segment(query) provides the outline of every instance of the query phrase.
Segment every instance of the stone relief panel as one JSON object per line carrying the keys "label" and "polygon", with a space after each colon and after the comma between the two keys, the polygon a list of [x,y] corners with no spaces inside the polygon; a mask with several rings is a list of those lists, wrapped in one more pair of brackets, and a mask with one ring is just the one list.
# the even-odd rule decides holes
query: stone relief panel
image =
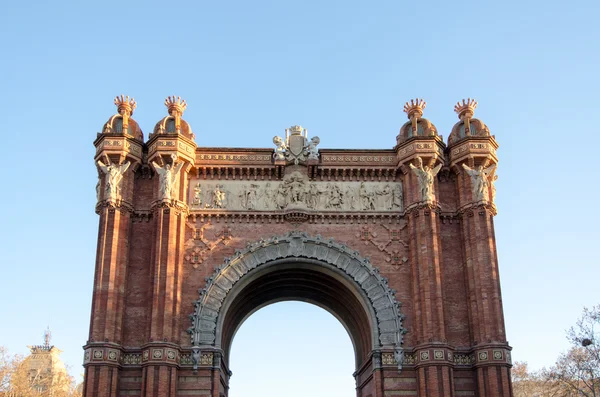
{"label": "stone relief panel", "polygon": [[401,182],[354,182],[309,181],[308,177],[298,172],[293,172],[281,181],[211,181],[197,179],[192,179],[190,184],[189,203],[192,210],[219,210],[223,209],[245,211],[272,211],[299,208],[309,210],[332,211],[403,211],[403,188]]}

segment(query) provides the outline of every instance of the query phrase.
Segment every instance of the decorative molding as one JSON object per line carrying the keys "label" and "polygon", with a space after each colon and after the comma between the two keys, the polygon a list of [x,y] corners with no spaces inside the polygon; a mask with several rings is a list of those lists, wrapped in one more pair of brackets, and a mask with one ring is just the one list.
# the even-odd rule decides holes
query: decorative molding
{"label": "decorative molding", "polygon": [[[230,224],[238,223],[273,224],[288,222],[292,222],[288,214],[292,214],[296,211],[261,212],[251,213],[240,211],[235,212],[223,210],[221,211],[194,211],[188,215],[188,219],[194,221]],[[312,224],[373,224],[377,223],[398,224],[402,223],[403,215],[390,212],[380,213],[339,213],[323,211],[316,213],[306,213],[307,218],[306,222]]]}
{"label": "decorative molding", "polygon": [[126,353],[122,355],[122,364],[125,365],[141,365],[142,361],[142,354],[140,353]]}
{"label": "decorative molding", "polygon": [[[387,240],[381,241],[376,240],[379,235],[377,232],[373,231],[373,227],[368,224],[359,228],[355,235],[356,238],[364,242],[365,245],[373,245],[380,251],[388,255],[388,257],[384,260],[388,263],[395,265],[400,265],[406,263],[408,260],[407,254],[408,244],[404,240],[400,239],[401,231],[406,227],[406,223],[404,223],[398,228],[392,228],[382,223],[379,225],[388,232]],[[399,249],[393,249],[391,245],[400,246]]]}
{"label": "decorative molding", "polygon": [[385,163],[394,164],[396,163],[396,156],[392,155],[388,156],[368,155],[322,155],[322,160],[324,163],[331,162],[345,162],[349,163],[364,162]]}
{"label": "decorative molding", "polygon": [[229,154],[206,154],[200,153],[195,157],[199,160],[210,160],[233,161],[246,161],[250,162],[259,161],[266,161],[270,163],[272,156],[270,155],[263,155],[255,154],[251,155]]}
{"label": "decorative molding", "polygon": [[389,288],[387,280],[379,274],[378,269],[371,264],[369,260],[361,257],[359,253],[331,239],[325,240],[319,236],[313,237],[303,232],[291,232],[286,235],[264,239],[249,245],[225,261],[207,281],[206,285],[200,292],[200,298],[194,303],[195,309],[194,314],[190,316],[192,324],[188,331],[191,335],[191,341],[194,346],[214,346],[216,342],[216,332],[217,322],[223,302],[235,283],[250,271],[268,262],[282,258],[302,257],[319,260],[335,266],[353,278],[368,298],[376,317],[379,342],[380,346],[392,346],[400,350],[406,331],[402,325],[404,317],[400,312],[400,305],[395,296],[395,292]]}
{"label": "decorative molding", "polygon": [[215,235],[216,239],[210,240],[204,236],[204,231],[211,223],[206,223],[198,228],[186,221],[186,225],[192,230],[192,238],[186,244],[189,248],[187,249],[184,258],[186,262],[191,264],[194,269],[198,269],[203,262],[210,251],[211,251],[220,244],[228,245],[233,236],[229,227],[225,226]]}
{"label": "decorative molding", "polygon": [[454,353],[453,357],[455,366],[456,365],[473,365],[475,362],[475,358],[474,354],[470,353]]}

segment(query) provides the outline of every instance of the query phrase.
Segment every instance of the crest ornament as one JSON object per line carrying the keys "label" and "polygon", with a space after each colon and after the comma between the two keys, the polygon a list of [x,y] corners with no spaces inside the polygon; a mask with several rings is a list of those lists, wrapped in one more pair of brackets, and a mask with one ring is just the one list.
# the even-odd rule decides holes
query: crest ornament
{"label": "crest ornament", "polygon": [[286,140],[276,135],[273,139],[273,142],[276,146],[275,151],[273,156],[275,160],[284,160],[289,163],[293,162],[296,166],[300,163],[304,163],[308,160],[318,160],[319,155],[317,146],[320,142],[320,138],[316,136],[308,140],[308,135],[307,130],[297,125],[286,129]]}

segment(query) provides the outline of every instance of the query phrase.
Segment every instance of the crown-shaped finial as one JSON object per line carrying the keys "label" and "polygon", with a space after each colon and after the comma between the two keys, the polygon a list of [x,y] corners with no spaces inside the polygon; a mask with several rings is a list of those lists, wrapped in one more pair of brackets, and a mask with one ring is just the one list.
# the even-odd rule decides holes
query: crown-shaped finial
{"label": "crown-shaped finial", "polygon": [[303,129],[302,126],[296,125],[289,128],[292,133],[301,133]]}
{"label": "crown-shaped finial", "polygon": [[426,102],[422,99],[411,99],[410,102],[406,102],[404,106],[404,112],[407,113],[407,117],[412,120],[414,115],[418,119],[423,115],[423,111],[426,107]]}
{"label": "crown-shaped finial", "polygon": [[115,97],[114,102],[114,103],[117,107],[119,115],[120,114],[126,113],[129,115],[133,114],[133,112],[137,105],[134,99],[127,96],[120,95],[120,96]]}
{"label": "crown-shaped finial", "polygon": [[474,112],[477,106],[477,102],[473,99],[469,98],[466,100],[462,98],[462,105],[460,101],[455,105],[454,110],[458,115],[459,119],[463,120],[463,117],[471,118],[474,114]]}
{"label": "crown-shaped finial", "polygon": [[181,99],[181,97],[171,96],[170,96],[165,99],[165,106],[167,106],[169,115],[173,116],[175,112],[176,113],[180,115],[179,116],[183,115],[183,113],[186,109],[187,105],[186,101]]}

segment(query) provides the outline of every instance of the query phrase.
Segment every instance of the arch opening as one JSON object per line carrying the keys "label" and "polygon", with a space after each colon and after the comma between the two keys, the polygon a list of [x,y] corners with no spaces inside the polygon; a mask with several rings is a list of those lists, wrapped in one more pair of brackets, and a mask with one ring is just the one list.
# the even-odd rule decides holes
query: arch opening
{"label": "arch opening", "polygon": [[267,263],[232,288],[223,304],[222,313],[217,324],[217,347],[221,348],[227,364],[231,347],[231,343],[237,331],[246,319],[261,308],[277,302],[288,301],[301,301],[313,304],[326,310],[339,320],[349,335],[354,347],[355,361],[357,369],[370,354],[374,340],[373,329],[377,325],[372,322],[373,313],[368,313],[369,308],[364,305],[360,292],[353,288],[350,280],[345,279],[341,273],[329,265],[317,261],[303,260],[299,262],[284,259]]}
{"label": "arch opening", "polygon": [[327,310],[340,320],[348,332],[354,345],[357,369],[374,352],[384,349],[392,349],[397,355],[400,370],[404,329],[402,325],[403,316],[393,291],[388,286],[387,281],[369,261],[347,247],[332,240],[324,240],[320,236],[312,237],[303,232],[291,232],[286,235],[259,241],[246,247],[224,262],[208,280],[206,287],[200,291],[200,299],[195,302],[195,312],[191,317],[193,326],[189,329],[193,345],[201,349],[209,348],[221,350],[226,364],[233,337],[243,321],[255,311],[271,303],[286,300],[298,300],[313,303]]}
{"label": "arch opening", "polygon": [[304,396],[317,393],[333,396],[349,396],[356,395],[356,381],[353,375],[354,369],[354,352],[349,335],[339,320],[323,309],[312,304],[298,301],[288,301],[271,304],[256,311],[241,325],[233,340],[230,353],[231,369],[233,373],[229,383],[228,395],[232,397],[247,395],[280,396],[282,394],[289,396]]}

